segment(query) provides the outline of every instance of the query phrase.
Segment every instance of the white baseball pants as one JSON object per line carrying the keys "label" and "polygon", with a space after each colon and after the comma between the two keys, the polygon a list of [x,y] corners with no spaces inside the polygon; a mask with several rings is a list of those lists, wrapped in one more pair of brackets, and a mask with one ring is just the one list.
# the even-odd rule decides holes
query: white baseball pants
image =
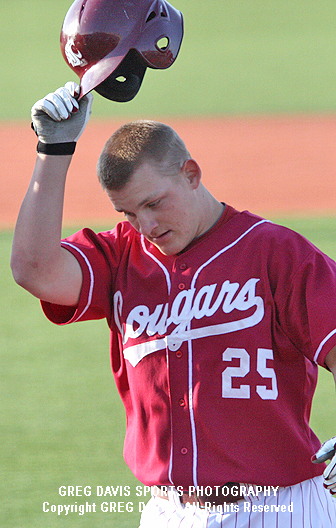
{"label": "white baseball pants", "polygon": [[289,487],[279,488],[276,494],[267,495],[249,496],[243,500],[231,504],[227,503],[224,511],[218,511],[218,506],[211,510],[203,509],[190,505],[182,505],[176,490],[169,491],[169,500],[153,496],[148,503],[142,513],[140,524],[140,528],[336,528],[336,501],[323,486],[323,480],[322,475]]}

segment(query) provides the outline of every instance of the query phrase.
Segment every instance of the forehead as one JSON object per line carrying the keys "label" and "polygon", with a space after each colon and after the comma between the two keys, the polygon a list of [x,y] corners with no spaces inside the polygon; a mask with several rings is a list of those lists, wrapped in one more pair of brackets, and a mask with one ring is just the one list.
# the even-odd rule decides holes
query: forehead
{"label": "forehead", "polygon": [[144,162],[133,174],[130,180],[119,190],[107,190],[107,193],[117,211],[130,211],[160,197],[162,195],[174,191],[177,185],[178,175],[173,177],[164,175],[163,171],[159,171],[157,166],[154,163]]}

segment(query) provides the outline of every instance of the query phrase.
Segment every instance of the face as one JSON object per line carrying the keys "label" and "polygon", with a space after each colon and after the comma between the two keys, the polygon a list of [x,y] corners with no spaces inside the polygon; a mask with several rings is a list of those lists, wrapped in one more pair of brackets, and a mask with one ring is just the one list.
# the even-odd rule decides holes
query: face
{"label": "face", "polygon": [[136,170],[131,179],[121,190],[116,191],[108,190],[108,194],[116,211],[123,213],[134,228],[159,249],[164,255],[174,255],[186,248],[193,239],[201,234],[201,228],[199,224],[197,210],[197,191],[200,179],[200,171],[198,165],[192,160],[188,160],[177,175],[169,176],[162,175],[153,163],[144,163]]}

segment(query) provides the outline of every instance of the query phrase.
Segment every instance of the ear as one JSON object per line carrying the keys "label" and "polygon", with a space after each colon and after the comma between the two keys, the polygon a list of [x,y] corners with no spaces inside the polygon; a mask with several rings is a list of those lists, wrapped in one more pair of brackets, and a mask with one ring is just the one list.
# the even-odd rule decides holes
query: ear
{"label": "ear", "polygon": [[199,185],[201,180],[201,170],[197,162],[193,159],[187,159],[182,166],[182,172],[183,174],[186,178],[193,189],[197,189]]}

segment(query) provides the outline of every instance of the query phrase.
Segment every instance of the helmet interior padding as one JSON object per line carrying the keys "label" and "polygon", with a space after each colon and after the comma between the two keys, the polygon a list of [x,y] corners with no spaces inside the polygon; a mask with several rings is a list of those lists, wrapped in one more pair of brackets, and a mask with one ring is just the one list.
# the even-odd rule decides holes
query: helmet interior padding
{"label": "helmet interior padding", "polygon": [[133,99],[140,89],[147,66],[145,61],[135,49],[131,49],[127,54],[119,65],[103,82],[98,85],[95,89],[100,95],[108,99],[118,102],[127,102]]}

